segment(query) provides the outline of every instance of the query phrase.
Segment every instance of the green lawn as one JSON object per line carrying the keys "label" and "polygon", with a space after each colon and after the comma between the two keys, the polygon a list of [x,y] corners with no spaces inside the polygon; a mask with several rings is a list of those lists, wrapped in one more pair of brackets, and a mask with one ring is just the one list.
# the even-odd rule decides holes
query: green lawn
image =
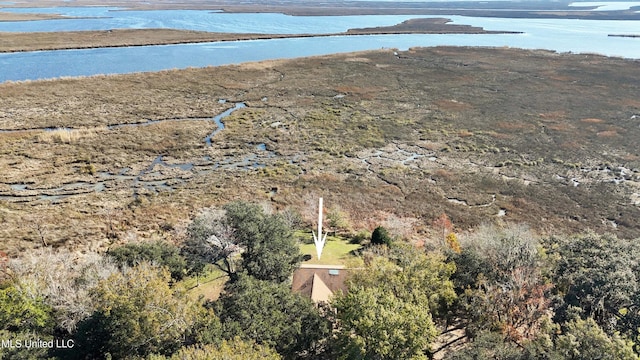
{"label": "green lawn", "polygon": [[316,249],[314,244],[301,244],[300,249],[301,253],[311,255],[312,259],[306,262],[306,264],[315,264],[332,265],[343,264],[347,259],[352,258],[350,252],[361,247],[359,244],[351,244],[345,239],[338,237],[328,237],[324,247],[320,261],[317,257]]}
{"label": "green lawn", "polygon": [[228,280],[227,274],[213,266],[208,266],[206,272],[197,279],[195,276],[186,278],[179,283],[187,290],[187,294],[193,298],[196,299],[201,296],[207,299],[214,300],[218,298],[225,284]]}

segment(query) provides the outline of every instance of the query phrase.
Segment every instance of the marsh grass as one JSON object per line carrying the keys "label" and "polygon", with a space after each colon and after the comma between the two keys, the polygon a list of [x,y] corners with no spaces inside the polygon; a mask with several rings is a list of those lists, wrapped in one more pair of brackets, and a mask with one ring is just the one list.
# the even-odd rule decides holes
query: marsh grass
{"label": "marsh grass", "polygon": [[37,136],[38,141],[57,144],[76,144],[83,140],[89,140],[97,138],[100,131],[96,129],[65,129],[55,128],[57,129],[47,130]]}
{"label": "marsh grass", "polygon": [[[507,49],[446,48],[406,50],[400,60],[387,50],[177,71],[0,84],[0,130],[37,129],[17,132],[0,132],[0,209],[2,220],[0,249],[14,253],[39,245],[21,223],[26,214],[45,220],[50,245],[97,249],[132,238],[170,238],[177,236],[160,225],[186,223],[199,208],[239,199],[270,202],[275,210],[290,208],[303,212],[307,194],[323,195],[327,204],[338,205],[351,219],[353,229],[373,230],[393,213],[398,219],[420,219],[423,227],[445,211],[464,230],[496,219],[500,209],[507,209],[506,221],[525,222],[539,231],[613,231],[624,237],[640,237],[639,210],[630,199],[640,166],[637,144],[640,131],[632,115],[640,113],[637,62],[610,58]],[[158,175],[172,185],[171,190],[133,192],[134,179],[160,155],[171,164],[194,163],[193,170],[157,169]],[[47,200],[45,195],[59,195],[61,185],[77,182],[94,183],[104,181],[104,190]],[[209,119],[237,102],[248,104],[224,120],[225,130],[216,135],[210,147],[203,140],[216,126]],[[596,169],[603,164],[630,169],[631,180],[614,184],[614,175]],[[239,162],[250,156],[261,168],[215,168],[215,164]],[[115,231],[109,232],[102,214],[105,209],[118,209]],[[142,123],[167,119],[161,123],[107,129],[106,125]],[[619,227],[613,230],[603,218],[617,222]],[[450,202],[449,197],[465,201],[468,206]],[[28,190],[18,190],[14,184],[28,184]],[[422,156],[404,162],[415,151]],[[572,185],[570,178],[579,178],[579,186]],[[255,149],[262,142],[267,150]]]}

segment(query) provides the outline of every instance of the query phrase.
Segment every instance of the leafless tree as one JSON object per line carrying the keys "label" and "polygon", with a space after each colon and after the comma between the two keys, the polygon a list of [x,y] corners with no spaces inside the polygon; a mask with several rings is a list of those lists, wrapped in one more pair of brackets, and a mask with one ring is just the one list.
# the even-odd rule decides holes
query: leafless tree
{"label": "leafless tree", "polygon": [[103,216],[107,226],[106,233],[107,238],[113,239],[117,238],[116,229],[117,221],[117,217],[119,214],[120,210],[113,207],[108,207],[101,211],[101,215]]}
{"label": "leafless tree", "polygon": [[308,193],[303,196],[303,206],[300,212],[300,214],[305,222],[309,224],[312,224],[316,222],[318,217],[318,201],[319,195],[315,193]]}
{"label": "leafless tree", "polygon": [[[456,264],[459,268],[471,274],[477,274],[474,284],[469,284],[470,291],[465,292],[469,313],[477,320],[475,325],[487,326],[486,322],[500,327],[508,339],[518,344],[527,339],[534,338],[540,328],[540,324],[547,315],[550,302],[548,293],[552,286],[546,283],[541,271],[537,236],[525,226],[512,225],[502,228],[484,225],[464,239],[461,246],[465,253]],[[467,264],[464,259],[475,259]]]}
{"label": "leafless tree", "polygon": [[191,225],[186,229],[188,234],[182,248],[182,252],[187,258],[190,263],[193,270],[196,274],[202,271],[206,264],[213,264],[229,275],[236,273],[235,258],[242,250],[241,246],[238,244],[234,235],[234,229],[227,221],[224,210],[215,209],[208,209],[195,219]]}
{"label": "leafless tree", "polygon": [[279,213],[287,224],[287,225],[293,229],[299,229],[302,225],[303,221],[302,216],[299,212],[294,209],[290,207],[288,207]]}
{"label": "leafless tree", "polygon": [[9,259],[7,254],[5,252],[1,251],[0,252],[0,281],[3,281],[9,278],[10,274],[8,270],[8,263]]}
{"label": "leafless tree", "polygon": [[401,217],[391,213],[386,218],[382,223],[382,226],[389,230],[392,235],[400,237],[406,239],[410,238],[415,231],[415,227],[419,222],[418,218],[408,217]]}
{"label": "leafless tree", "polygon": [[9,260],[8,266],[15,279],[17,288],[31,298],[43,298],[55,311],[58,324],[67,331],[72,332],[80,321],[91,315],[95,308],[94,301],[91,295],[98,282],[103,279],[118,271],[117,267],[108,259],[96,253],[80,254],[62,250],[56,252],[50,248],[34,251],[21,258]]}
{"label": "leafless tree", "polygon": [[42,243],[43,247],[49,247],[46,239],[48,235],[48,227],[46,223],[42,219],[36,218],[27,219],[27,224],[34,234],[37,240]]}

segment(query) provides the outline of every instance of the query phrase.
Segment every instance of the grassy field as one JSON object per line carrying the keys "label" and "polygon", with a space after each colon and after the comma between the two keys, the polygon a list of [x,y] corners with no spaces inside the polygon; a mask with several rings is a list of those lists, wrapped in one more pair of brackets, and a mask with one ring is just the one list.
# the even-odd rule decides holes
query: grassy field
{"label": "grassy field", "polygon": [[[178,71],[0,84],[0,250],[15,254],[43,245],[76,249],[98,249],[137,239],[177,239],[198,209],[240,199],[263,203],[275,211],[292,210],[299,212],[310,229],[316,214],[308,209],[322,195],[327,210],[340,210],[351,231],[371,230],[382,223],[396,235],[423,241],[430,236],[433,220],[445,211],[460,232],[486,222],[524,222],[542,233],[595,231],[615,233],[623,237],[640,237],[640,155],[637,145],[640,134],[640,78],[637,61],[595,56],[509,49],[440,47],[405,51],[386,50]],[[239,102],[247,104],[223,120],[225,127],[208,146],[203,139],[217,128],[211,118]]]}

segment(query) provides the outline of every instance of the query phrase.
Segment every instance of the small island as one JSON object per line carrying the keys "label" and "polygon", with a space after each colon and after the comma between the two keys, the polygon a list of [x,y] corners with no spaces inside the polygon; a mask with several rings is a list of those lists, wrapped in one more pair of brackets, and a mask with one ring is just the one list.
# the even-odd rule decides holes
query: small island
{"label": "small island", "polygon": [[635,38],[640,38],[640,34],[610,34],[607,36],[612,37],[618,37]]}

